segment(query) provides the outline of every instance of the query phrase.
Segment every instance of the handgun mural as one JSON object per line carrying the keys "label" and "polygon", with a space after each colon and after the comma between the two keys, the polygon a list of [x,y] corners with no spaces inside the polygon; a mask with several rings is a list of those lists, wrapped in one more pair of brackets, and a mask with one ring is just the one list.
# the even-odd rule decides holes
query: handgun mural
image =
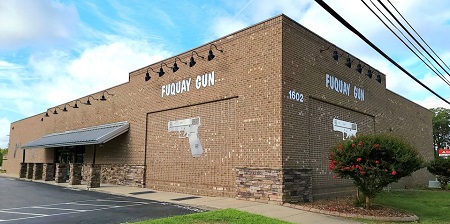
{"label": "handgun mural", "polygon": [[343,139],[349,138],[353,136],[356,136],[357,130],[357,124],[355,123],[350,122],[337,119],[338,118],[334,118],[333,121],[333,130],[342,132],[343,136]]}
{"label": "handgun mural", "polygon": [[170,121],[168,123],[168,131],[171,132],[175,131],[179,132],[179,138],[189,138],[189,142],[191,151],[193,157],[199,157],[202,155],[203,151],[202,146],[200,140],[198,136],[198,129],[201,124],[200,119],[200,117],[193,117],[195,118],[190,118],[186,119]]}

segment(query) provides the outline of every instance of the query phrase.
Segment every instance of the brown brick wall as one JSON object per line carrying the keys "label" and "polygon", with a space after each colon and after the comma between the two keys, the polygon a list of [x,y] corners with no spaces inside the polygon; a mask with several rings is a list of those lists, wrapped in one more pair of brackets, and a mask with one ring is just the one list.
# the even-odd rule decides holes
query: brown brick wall
{"label": "brown brick wall", "polygon": [[[107,89],[115,96],[107,96],[108,101],[98,101],[91,99],[93,105],[89,106],[78,103],[79,109],[68,107],[69,111],[44,117],[44,113],[12,123],[8,159],[5,167],[9,172],[18,173],[22,159],[21,146],[46,134],[127,120],[130,124],[130,131],[105,144],[97,146],[96,163],[105,165],[122,164],[133,166],[146,166],[146,186],[163,190],[208,195],[236,196],[235,184],[236,168],[311,170],[313,192],[317,197],[325,192],[345,192],[353,189],[348,181],[332,179],[327,167],[327,150],[342,138],[341,132],[332,131],[332,119],[336,118],[358,123],[358,133],[385,132],[403,136],[419,148],[425,157],[432,157],[431,112],[387,90],[384,73],[381,84],[375,80],[378,71],[370,80],[365,74],[370,65],[364,65],[363,74],[356,73],[355,68],[359,60],[350,55],[354,60],[352,69],[345,66],[346,52],[336,47],[341,56],[337,62],[331,56],[334,46],[322,52],[331,44],[285,16],[279,16],[212,42],[224,53],[213,50],[216,57],[211,61],[205,60],[211,43],[192,49],[204,56],[203,60],[194,55],[197,64],[191,68],[177,61],[180,68],[175,74],[164,66],[166,73],[162,78],[150,70],[151,80],[144,82],[147,66],[129,73],[129,82]],[[200,158],[192,158],[188,139],[179,138],[177,133],[168,132],[167,121],[200,116],[201,122],[198,133],[204,152]],[[162,86],[191,78],[190,91],[168,96],[162,96]],[[26,162],[53,162],[53,149],[32,149],[26,153]],[[352,85],[348,96],[326,87],[326,73]],[[214,73],[214,85],[196,89],[196,77]],[[365,101],[360,101],[353,97],[353,86],[365,89]],[[85,163],[91,163],[94,149],[90,146],[86,148]],[[283,194],[297,197],[297,190],[284,185]],[[189,51],[176,56],[187,63],[193,52]],[[300,97],[293,100],[288,91],[295,91]],[[156,72],[161,67],[161,63],[150,65]],[[171,67],[175,57],[163,61]],[[415,180],[428,175],[424,171]],[[101,98],[101,92],[92,95],[96,98]],[[328,186],[337,186],[333,190]]]}
{"label": "brown brick wall", "polygon": [[[217,41],[224,50],[223,54],[219,53],[213,61],[197,65],[184,72],[168,75],[164,78],[155,80],[158,91],[148,93],[157,106],[148,114],[147,153],[147,186],[158,189],[200,194],[236,196],[234,187],[235,167],[264,167],[281,168],[281,122],[280,118],[281,104],[279,99],[281,87],[281,65],[275,62],[281,59],[281,22],[280,18],[264,23]],[[178,138],[178,133],[168,133],[167,124],[169,120],[187,119],[200,116],[201,122],[198,133],[204,152],[200,158],[192,158],[188,139]],[[188,78],[195,80],[196,75],[208,74],[214,70],[216,82],[213,86],[198,90],[194,89],[178,95],[161,97],[160,86]],[[139,70],[131,74],[140,74],[137,81],[141,82],[145,70]],[[199,53],[205,55],[206,51]]]}
{"label": "brown brick wall", "polygon": [[[370,66],[361,61],[363,68],[362,74],[355,71],[356,65],[360,60],[350,55],[354,65],[350,69],[345,65],[347,53],[333,45],[327,50],[320,52],[330,46],[328,42],[288,18],[283,19],[283,58],[282,62],[283,78],[282,102],[283,126],[283,167],[311,167],[313,179],[313,194],[315,198],[331,196],[354,191],[350,181],[333,179],[327,167],[327,157],[329,149],[337,142],[342,139],[342,134],[332,130],[332,119],[336,118],[357,123],[359,133],[379,132],[390,133],[404,137],[419,149],[422,155],[428,159],[432,158],[431,112],[393,93],[386,89],[385,77],[382,73],[382,84],[375,80],[378,70],[371,79],[365,75]],[[326,87],[326,73],[350,84],[351,90],[348,96]],[[423,185],[427,183],[429,176],[427,172],[423,170],[417,172],[413,175],[414,183]],[[365,101],[357,100],[353,95],[354,85],[364,89]],[[303,102],[292,100],[288,93],[292,90],[303,94]],[[341,57],[336,61],[331,56],[335,48]],[[411,183],[408,179],[400,182]]]}

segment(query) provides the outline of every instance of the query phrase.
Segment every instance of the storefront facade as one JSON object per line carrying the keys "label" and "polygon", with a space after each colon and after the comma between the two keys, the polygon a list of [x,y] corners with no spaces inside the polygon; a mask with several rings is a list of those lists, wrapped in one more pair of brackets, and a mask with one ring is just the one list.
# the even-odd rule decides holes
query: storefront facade
{"label": "storefront facade", "polygon": [[[286,16],[281,15],[176,56],[129,73],[129,82],[49,109],[48,117],[43,113],[12,123],[8,159],[4,169],[18,175],[30,164],[60,164],[64,159],[72,164],[80,164],[81,179],[89,181],[98,168],[100,182],[118,184],[200,195],[233,197],[275,203],[305,201],[352,192],[354,188],[349,180],[333,179],[327,165],[328,149],[344,137],[364,133],[390,133],[404,137],[418,148],[426,159],[433,158],[431,112],[386,89],[385,75],[376,71],[370,79],[367,73],[371,66],[350,55],[352,65],[346,64],[347,53],[308,30]],[[93,132],[107,125],[127,122],[128,126],[123,132],[104,130],[112,138],[102,141],[81,137],[84,129],[101,139]],[[425,185],[431,176],[424,169],[398,185]],[[45,141],[41,145],[33,143],[51,135],[60,135],[69,131],[69,139]],[[358,63],[363,64],[361,74],[357,69]],[[337,50],[337,61],[332,53]],[[179,69],[173,69],[176,62]],[[85,105],[89,98],[91,105]],[[58,114],[52,114],[56,107]],[[73,108],[76,102],[79,108]]]}

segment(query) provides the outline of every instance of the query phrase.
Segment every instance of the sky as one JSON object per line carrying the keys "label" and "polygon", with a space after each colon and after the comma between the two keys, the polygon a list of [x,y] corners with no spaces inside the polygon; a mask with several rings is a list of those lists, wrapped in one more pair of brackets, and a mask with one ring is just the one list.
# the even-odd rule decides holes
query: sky
{"label": "sky", "polygon": [[[0,148],[7,148],[9,139],[10,123],[43,112],[50,108],[99,91],[127,82],[130,72],[178,54],[283,13],[330,42],[357,57],[386,75],[387,88],[408,99],[426,108],[446,107],[450,106],[419,85],[341,24],[313,0],[181,0],[173,1],[151,0],[146,1],[130,0],[125,1],[113,0],[84,1],[52,0],[0,0]],[[383,51],[418,79],[446,99],[450,101],[450,87],[428,68],[395,37],[367,8],[360,0],[324,0],[327,4]],[[446,0],[416,0],[390,0],[393,4],[446,64],[450,66],[450,1]],[[370,0],[364,0],[370,5]]]}

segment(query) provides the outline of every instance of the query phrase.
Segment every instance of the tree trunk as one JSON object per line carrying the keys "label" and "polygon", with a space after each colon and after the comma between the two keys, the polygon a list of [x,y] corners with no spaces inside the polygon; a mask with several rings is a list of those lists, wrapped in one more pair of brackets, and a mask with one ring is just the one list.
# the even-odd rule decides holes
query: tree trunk
{"label": "tree trunk", "polygon": [[370,208],[370,199],[367,195],[365,198],[365,209],[369,210]]}

